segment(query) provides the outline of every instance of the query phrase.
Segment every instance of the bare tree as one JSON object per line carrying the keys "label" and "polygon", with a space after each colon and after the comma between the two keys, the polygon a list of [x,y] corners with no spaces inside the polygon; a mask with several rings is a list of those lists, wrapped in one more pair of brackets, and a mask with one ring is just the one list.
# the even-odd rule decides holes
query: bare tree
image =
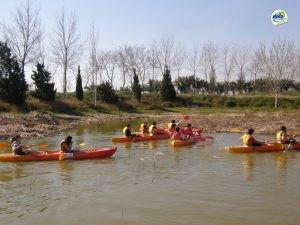
{"label": "bare tree", "polygon": [[94,106],[98,105],[97,104],[97,79],[99,71],[99,65],[98,60],[99,54],[98,33],[95,33],[94,25],[92,25],[92,28],[88,39],[89,41],[89,70],[91,74],[92,78],[92,83],[94,98]]}
{"label": "bare tree", "polygon": [[192,70],[192,74],[195,78],[197,75],[197,73],[201,64],[201,52],[198,45],[195,45],[192,50],[187,57],[187,64],[188,68]]}
{"label": "bare tree", "polygon": [[295,74],[296,62],[295,60],[296,56],[296,50],[294,42],[289,40],[282,40],[278,39],[280,40],[273,41],[268,50],[265,43],[261,43],[257,55],[258,59],[261,63],[262,67],[262,71],[263,71],[270,87],[275,96],[274,108],[278,108],[278,103],[279,95],[283,87],[287,84],[288,80],[293,79]]}
{"label": "bare tree", "polygon": [[175,49],[174,63],[174,67],[173,65],[175,72],[176,70],[177,76],[178,79],[179,77],[183,66],[186,61],[186,52],[183,46],[177,46],[176,51]]}
{"label": "bare tree", "polygon": [[128,69],[127,61],[126,57],[127,57],[125,49],[126,47],[125,45],[124,48],[122,47],[119,48],[117,52],[118,55],[117,60],[117,65],[121,73],[121,80],[122,84],[121,87],[124,88],[125,88],[126,82],[126,77],[128,73]]}
{"label": "bare tree", "polygon": [[203,65],[204,65],[206,80],[208,76],[210,86],[209,88],[210,92],[213,92],[215,87],[216,81],[216,64],[218,57],[218,47],[211,42],[209,41],[205,43],[202,48],[203,58]]}
{"label": "bare tree", "polygon": [[25,66],[29,63],[34,63],[38,60],[40,51],[40,47],[43,35],[43,32],[41,26],[41,22],[39,18],[40,8],[33,8],[29,0],[15,10],[11,15],[12,20],[10,25],[1,24],[3,38],[8,44],[14,54],[17,58],[21,65],[22,72],[26,71],[25,70]]}
{"label": "bare tree", "polygon": [[141,81],[142,90],[143,92],[144,88],[144,85],[150,73],[151,62],[151,58],[149,50],[148,50],[143,46],[139,47],[136,47],[135,50],[135,58],[134,56],[135,61],[133,66],[136,68],[136,72],[139,77],[140,83]]}
{"label": "bare tree", "polygon": [[222,58],[223,56],[222,64],[224,68],[224,72],[225,90],[225,94],[228,94],[228,89],[229,89],[228,85],[230,81],[231,75],[233,71],[235,62],[235,54],[232,50],[228,45],[225,45],[222,49]]}
{"label": "bare tree", "polygon": [[173,65],[174,65],[175,47],[175,41],[173,38],[165,36],[163,36],[160,40],[160,41],[157,45],[156,51],[156,55],[159,68],[162,75],[163,75],[166,67],[168,67],[170,70]]}
{"label": "bare tree", "polygon": [[113,87],[113,83],[115,76],[115,69],[117,65],[117,52],[113,51],[109,51],[104,54],[103,55],[103,59],[102,64],[105,69],[106,73],[106,75],[112,87]]}
{"label": "bare tree", "polygon": [[82,51],[83,46],[80,42],[79,34],[77,32],[77,18],[75,12],[71,13],[71,14],[67,19],[66,14],[64,9],[57,15],[57,26],[54,32],[54,37],[52,37],[52,53],[54,57],[55,62],[63,69],[63,89],[64,95],[67,91],[67,74],[68,70],[76,66],[80,58]]}
{"label": "bare tree", "polygon": [[246,72],[245,74],[246,67],[248,63],[249,51],[250,50],[244,47],[237,47],[236,51],[235,52],[236,57],[235,58],[235,65],[239,72],[238,73],[238,80],[245,81],[246,79]]}
{"label": "bare tree", "polygon": [[150,58],[150,64],[151,68],[152,80],[156,80],[156,71],[159,67],[159,63],[157,55],[157,50],[158,52],[157,47],[158,49],[157,44],[154,40],[154,43],[153,41],[150,47],[150,54],[149,52]]}

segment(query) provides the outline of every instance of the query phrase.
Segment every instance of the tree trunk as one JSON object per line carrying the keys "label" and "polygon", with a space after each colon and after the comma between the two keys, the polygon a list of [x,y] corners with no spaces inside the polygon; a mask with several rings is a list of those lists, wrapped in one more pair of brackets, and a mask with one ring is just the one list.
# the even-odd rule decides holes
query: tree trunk
{"label": "tree trunk", "polygon": [[278,106],[278,99],[279,95],[277,91],[275,94],[275,102],[274,107],[277,108]]}

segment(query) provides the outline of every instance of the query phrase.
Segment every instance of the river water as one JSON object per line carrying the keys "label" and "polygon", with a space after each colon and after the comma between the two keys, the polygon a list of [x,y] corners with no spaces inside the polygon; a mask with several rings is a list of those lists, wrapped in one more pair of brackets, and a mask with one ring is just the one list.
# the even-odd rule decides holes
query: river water
{"label": "river water", "polygon": [[[214,142],[198,143],[194,146],[174,149],[167,140],[126,144],[111,144],[111,137],[121,135],[121,129],[124,124],[117,122],[113,122],[94,126],[82,127],[42,139],[33,140],[37,143],[49,143],[52,149],[57,149],[61,140],[66,134],[72,134],[75,143],[86,143],[86,147],[100,147],[117,146],[118,150],[113,158],[92,160],[72,161],[42,162],[12,163],[0,163],[0,224],[27,224],[33,225],[68,224],[72,225],[89,224],[126,224],[130,225],[151,224],[173,225],[175,224],[190,225],[202,224],[207,225],[221,224],[228,225],[238,224],[249,225],[257,224],[284,225],[300,224],[300,181],[299,177],[300,165],[300,152],[294,152],[235,154],[227,152],[223,147],[239,144],[239,134],[209,134],[215,137]],[[131,126],[137,126],[138,122],[134,121]],[[272,139],[271,135],[263,138]],[[23,142],[30,143],[29,139]]]}

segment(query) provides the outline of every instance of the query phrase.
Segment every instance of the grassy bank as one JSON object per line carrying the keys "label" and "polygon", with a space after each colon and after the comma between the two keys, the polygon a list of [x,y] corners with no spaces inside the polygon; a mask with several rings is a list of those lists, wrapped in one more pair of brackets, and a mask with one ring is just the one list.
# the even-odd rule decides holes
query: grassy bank
{"label": "grassy bank", "polygon": [[[95,107],[90,93],[85,93],[84,100],[80,101],[77,100],[74,93],[68,93],[66,97],[59,93],[57,95],[56,101],[52,102],[44,102],[30,96],[28,96],[26,104],[22,106],[17,106],[0,101],[0,112],[24,112],[37,111],[49,113],[83,114],[88,113],[108,113],[112,114],[129,113],[169,112],[187,112],[190,110],[197,112],[237,112],[246,110],[255,111],[275,111],[274,106],[274,98],[271,94],[257,95],[220,96],[216,95],[209,95],[189,94],[177,96],[176,100],[171,102],[161,101],[159,93],[144,93],[141,102],[134,99],[130,92],[117,92],[119,99],[118,103],[110,104],[102,102],[97,102],[97,106]],[[293,111],[300,108],[300,94],[294,92],[292,93],[284,93],[284,95],[280,96],[279,105],[279,110]]]}

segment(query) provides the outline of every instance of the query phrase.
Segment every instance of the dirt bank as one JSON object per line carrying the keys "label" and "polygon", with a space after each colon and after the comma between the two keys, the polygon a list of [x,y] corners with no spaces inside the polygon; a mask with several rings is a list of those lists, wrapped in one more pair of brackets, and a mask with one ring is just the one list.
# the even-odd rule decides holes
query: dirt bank
{"label": "dirt bank", "polygon": [[[7,114],[0,114],[0,139],[7,139],[17,133],[24,137],[40,137],[59,132],[60,131],[78,126],[103,122],[108,122],[114,120],[122,120],[127,121],[131,119],[144,119],[150,122],[154,119],[167,122],[159,124],[164,127],[168,121],[174,118],[178,121],[182,118],[184,114],[180,113],[141,114],[112,115],[108,114],[76,115],[46,114],[38,112],[31,112],[28,114],[15,115]],[[230,128],[237,128],[241,130],[245,130],[251,127],[255,129],[256,133],[273,134],[277,130],[279,126],[283,124],[287,126],[289,130],[300,130],[300,112],[291,112],[287,113],[280,111],[282,112],[255,112],[227,113],[209,113],[211,114],[190,113],[191,119],[187,121],[192,123],[194,127],[202,127],[207,132],[230,132]]]}

